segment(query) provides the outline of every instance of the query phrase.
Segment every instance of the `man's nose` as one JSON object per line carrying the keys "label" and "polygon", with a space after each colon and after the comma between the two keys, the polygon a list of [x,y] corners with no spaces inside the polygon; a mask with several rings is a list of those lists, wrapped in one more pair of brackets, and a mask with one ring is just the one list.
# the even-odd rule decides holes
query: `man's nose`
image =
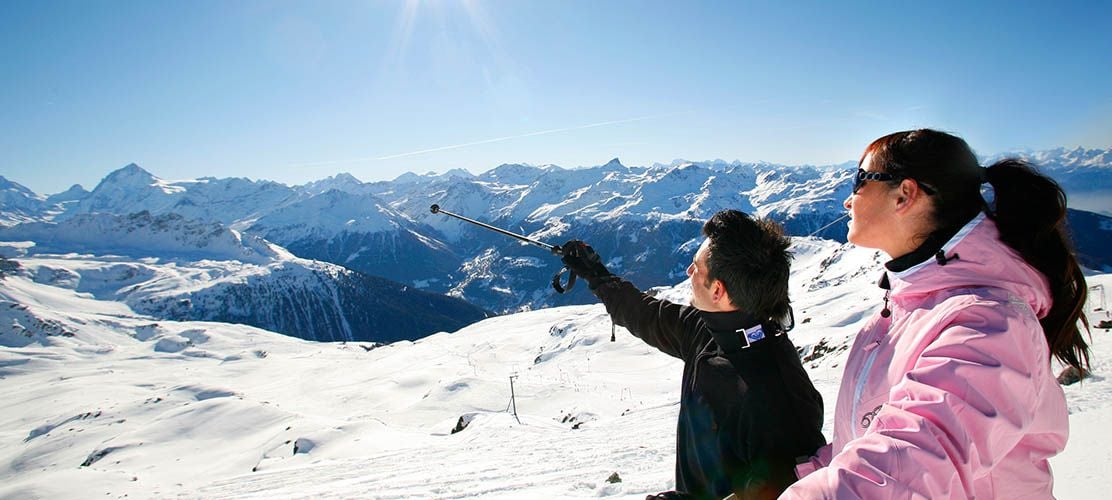
{"label": "man's nose", "polygon": [[851,201],[853,197],[852,193],[843,201],[843,205],[845,209],[849,210],[850,209],[852,205]]}
{"label": "man's nose", "polygon": [[694,270],[694,264],[690,264],[686,270],[686,274],[690,277],[693,274]]}

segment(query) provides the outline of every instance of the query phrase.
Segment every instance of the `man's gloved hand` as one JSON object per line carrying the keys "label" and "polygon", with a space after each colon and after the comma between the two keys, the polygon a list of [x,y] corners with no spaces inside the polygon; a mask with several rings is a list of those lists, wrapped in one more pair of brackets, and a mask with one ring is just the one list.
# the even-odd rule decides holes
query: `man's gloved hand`
{"label": "man's gloved hand", "polygon": [[588,281],[589,289],[594,290],[602,283],[615,279],[614,275],[608,271],[602,263],[599,255],[587,244],[579,240],[571,240],[562,245],[562,260],[569,270],[580,277]]}

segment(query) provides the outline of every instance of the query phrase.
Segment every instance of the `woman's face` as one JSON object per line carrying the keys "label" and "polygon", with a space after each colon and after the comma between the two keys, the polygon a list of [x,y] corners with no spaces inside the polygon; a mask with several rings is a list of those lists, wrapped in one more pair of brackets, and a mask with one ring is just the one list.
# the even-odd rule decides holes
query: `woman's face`
{"label": "woman's face", "polygon": [[[891,186],[889,182],[877,181],[867,181],[843,202],[850,215],[847,238],[849,242],[861,247],[879,249],[891,255],[898,239],[897,222],[895,215],[896,200],[899,190]],[[870,152],[864,159],[860,167],[867,172],[880,172],[879,168],[873,165],[873,156]]]}

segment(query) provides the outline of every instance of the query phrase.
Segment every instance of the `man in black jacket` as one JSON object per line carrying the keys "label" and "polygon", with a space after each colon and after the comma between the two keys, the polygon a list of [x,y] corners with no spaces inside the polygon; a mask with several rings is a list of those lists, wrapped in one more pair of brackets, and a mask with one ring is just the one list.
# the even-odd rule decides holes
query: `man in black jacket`
{"label": "man in black jacket", "polygon": [[791,255],[786,251],[790,243],[776,222],[755,220],[736,210],[724,210],[714,215],[702,228],[706,238],[687,270],[693,288],[690,307],[653,298],[608,271],[591,247],[575,239],[562,246],[563,260],[571,271],[587,280],[592,291],[604,304],[613,321],[650,345],[684,361],[680,407],[677,429],[676,491],[665,492],[648,498],[722,498],[734,493],[740,498],[774,498],[795,480],[796,457],[809,457],[826,442],[821,432],[823,417],[822,400],[803,368],[794,346],[785,333],[785,323],[790,317],[788,283]]}

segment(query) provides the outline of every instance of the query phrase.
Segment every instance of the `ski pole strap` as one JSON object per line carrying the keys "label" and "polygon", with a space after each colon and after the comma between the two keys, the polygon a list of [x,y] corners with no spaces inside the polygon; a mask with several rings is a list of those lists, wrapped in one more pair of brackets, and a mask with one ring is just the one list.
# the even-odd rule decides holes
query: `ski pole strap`
{"label": "ski pole strap", "polygon": [[[576,281],[576,273],[572,272],[566,266],[553,276],[552,285],[556,292],[562,294],[571,289],[574,285]],[[569,274],[569,277],[565,285],[561,285],[561,276],[565,273]]]}

